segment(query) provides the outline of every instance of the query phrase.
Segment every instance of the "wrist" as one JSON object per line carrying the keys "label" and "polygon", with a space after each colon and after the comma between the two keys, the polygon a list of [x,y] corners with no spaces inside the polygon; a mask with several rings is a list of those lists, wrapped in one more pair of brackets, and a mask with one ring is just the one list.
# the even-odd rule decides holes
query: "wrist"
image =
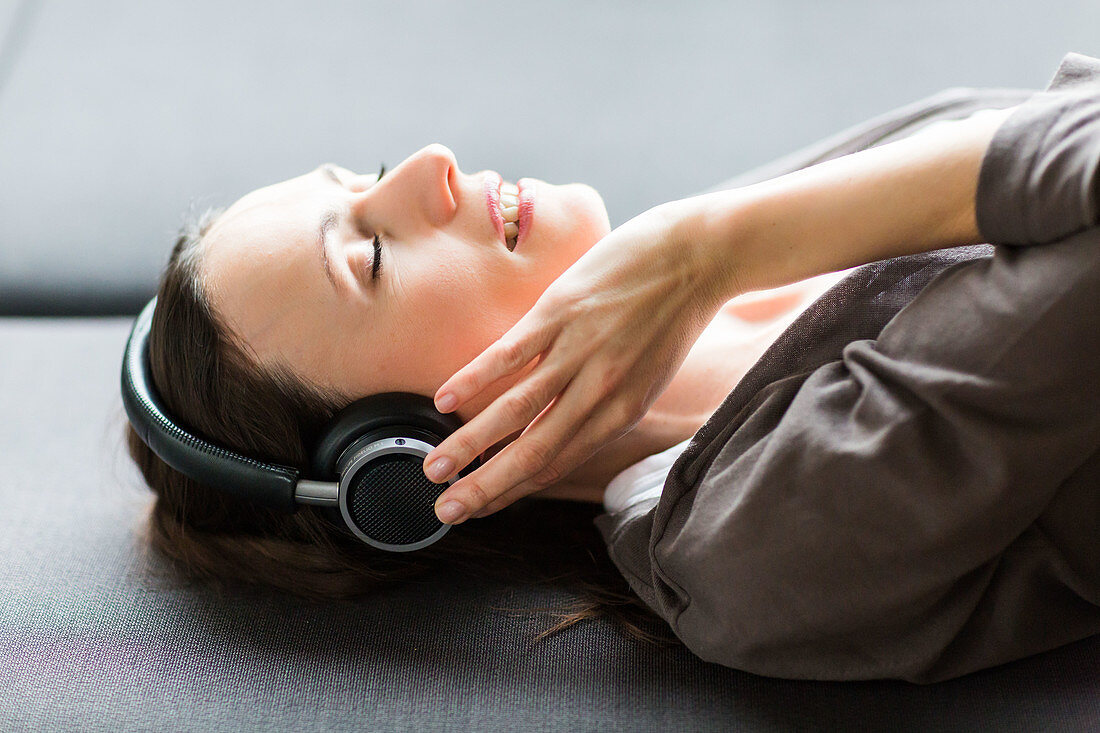
{"label": "wrist", "polygon": [[673,235],[677,242],[677,247],[691,263],[695,281],[714,303],[716,308],[749,289],[741,263],[740,251],[747,246],[750,228],[748,209],[748,197],[743,194],[745,188],[708,193],[663,204],[673,223]]}

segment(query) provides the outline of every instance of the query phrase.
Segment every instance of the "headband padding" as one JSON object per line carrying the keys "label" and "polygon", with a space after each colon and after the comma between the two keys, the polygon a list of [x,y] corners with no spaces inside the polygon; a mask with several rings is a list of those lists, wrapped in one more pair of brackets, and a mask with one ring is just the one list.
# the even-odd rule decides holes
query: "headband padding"
{"label": "headband padding", "polygon": [[148,338],[156,302],[155,296],[144,308],[135,321],[124,352],[121,376],[122,401],[131,424],[147,446],[169,466],[200,483],[236,496],[241,499],[288,512],[295,512],[294,491],[300,472],[290,467],[259,461],[216,446],[188,432],[174,423],[165,410],[153,385],[148,354]]}

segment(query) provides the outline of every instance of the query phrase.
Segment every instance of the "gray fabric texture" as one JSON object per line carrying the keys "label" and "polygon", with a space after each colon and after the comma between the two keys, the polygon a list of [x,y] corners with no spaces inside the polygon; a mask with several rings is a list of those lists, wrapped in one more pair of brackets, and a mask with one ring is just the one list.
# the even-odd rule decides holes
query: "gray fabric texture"
{"label": "gray fabric texture", "polygon": [[1023,102],[998,129],[982,162],[976,202],[980,233],[992,244],[954,248],[873,263],[858,269],[826,293],[783,333],[705,424],[673,466],[659,500],[595,518],[615,562],[637,593],[666,620],[685,644],[704,659],[766,676],[821,680],[901,679],[925,685],[1026,657],[1100,632],[1100,558],[1095,541],[1100,526],[1100,230],[1095,199],[1100,149],[1100,60],[1070,52],[1046,89]]}
{"label": "gray fabric texture", "polygon": [[864,731],[1089,730],[1100,720],[1100,638],[940,685],[918,687],[902,682],[819,683],[769,679],[702,661],[685,648],[661,649],[627,639],[604,623],[587,623],[537,645],[530,638],[544,624],[492,607],[563,606],[571,597],[556,589],[478,581],[438,574],[355,602],[311,602],[273,592],[235,588],[223,594],[180,586],[160,577],[163,568],[134,535],[151,497],[119,443],[124,416],[118,390],[120,360],[130,318],[0,319],[0,499],[0,732],[218,731],[503,731]]}

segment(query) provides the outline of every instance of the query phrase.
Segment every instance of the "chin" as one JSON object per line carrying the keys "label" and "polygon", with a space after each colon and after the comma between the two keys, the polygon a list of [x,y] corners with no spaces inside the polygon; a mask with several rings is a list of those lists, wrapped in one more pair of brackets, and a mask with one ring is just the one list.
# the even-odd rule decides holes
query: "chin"
{"label": "chin", "polygon": [[587,184],[580,183],[568,184],[577,188],[578,198],[573,209],[573,213],[578,224],[578,238],[586,243],[580,253],[586,252],[610,232],[610,223],[608,213],[602,197],[595,188]]}

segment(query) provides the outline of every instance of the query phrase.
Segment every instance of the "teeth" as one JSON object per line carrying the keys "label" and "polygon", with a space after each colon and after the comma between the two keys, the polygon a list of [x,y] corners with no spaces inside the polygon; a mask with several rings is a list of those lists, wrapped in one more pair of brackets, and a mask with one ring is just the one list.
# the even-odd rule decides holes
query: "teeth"
{"label": "teeth", "polygon": [[518,186],[504,181],[500,188],[500,204],[502,217],[505,223],[504,228],[507,246],[510,251],[516,248],[518,233],[518,197],[519,191]]}

